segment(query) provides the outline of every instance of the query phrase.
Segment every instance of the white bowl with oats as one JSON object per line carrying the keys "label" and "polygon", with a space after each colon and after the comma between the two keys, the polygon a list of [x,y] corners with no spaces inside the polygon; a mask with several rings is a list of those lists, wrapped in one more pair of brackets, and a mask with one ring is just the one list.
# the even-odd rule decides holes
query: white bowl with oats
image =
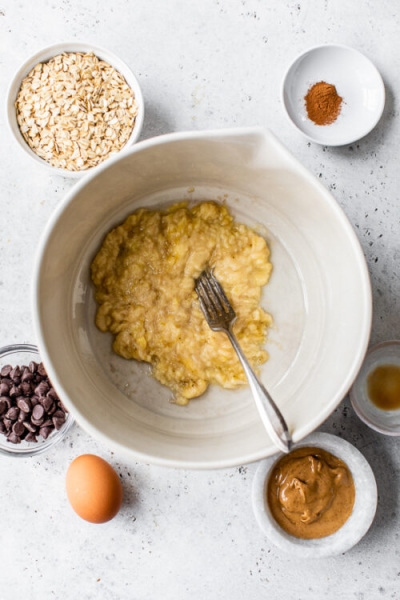
{"label": "white bowl with oats", "polygon": [[20,147],[39,164],[52,171],[66,177],[78,178],[137,141],[141,133],[144,119],[144,104],[139,82],[129,67],[119,58],[108,50],[87,43],[71,42],[52,45],[38,52],[27,60],[17,71],[9,87],[7,99],[7,116],[11,132]]}

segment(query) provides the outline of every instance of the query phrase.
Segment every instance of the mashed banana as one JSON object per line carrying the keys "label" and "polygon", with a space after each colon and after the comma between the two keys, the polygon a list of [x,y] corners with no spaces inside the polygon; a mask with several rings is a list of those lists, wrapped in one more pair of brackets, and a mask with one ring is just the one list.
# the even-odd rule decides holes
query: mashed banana
{"label": "mashed banana", "polygon": [[237,314],[234,331],[247,357],[254,367],[265,362],[269,356],[263,347],[271,318],[259,305],[262,286],[268,282],[272,267],[269,261],[269,249],[264,238],[245,225],[237,223],[224,205],[208,201],[189,208],[187,203],[179,203],[161,211],[139,209],[107,235],[91,266],[92,279],[96,289],[95,297],[98,304],[96,324],[101,331],[110,331],[115,337],[112,349],[127,360],[132,358],[150,363],[153,375],[173,391],[176,403],[186,404],[189,399],[201,395],[212,382],[231,390],[244,384],[246,379],[239,361],[226,335],[210,329],[201,311],[193,282],[207,265],[213,268]]}

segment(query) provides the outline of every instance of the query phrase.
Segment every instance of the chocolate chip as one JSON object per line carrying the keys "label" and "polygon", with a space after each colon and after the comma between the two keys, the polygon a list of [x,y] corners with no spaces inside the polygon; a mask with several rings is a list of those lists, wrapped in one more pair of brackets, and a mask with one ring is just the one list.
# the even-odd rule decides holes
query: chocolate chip
{"label": "chocolate chip", "polygon": [[51,427],[41,427],[39,431],[39,435],[41,435],[46,440],[53,430]]}
{"label": "chocolate chip", "polygon": [[25,432],[26,431],[24,426],[21,422],[17,421],[12,427],[12,431],[18,436],[21,437]]}
{"label": "chocolate chip", "polygon": [[67,414],[68,412],[68,411],[64,405],[61,401],[60,399],[58,402],[58,406],[63,412]]}
{"label": "chocolate chip", "polygon": [[13,385],[12,386],[9,391],[9,396],[13,398],[14,397],[18,396],[20,391],[18,387],[19,386]]}
{"label": "chocolate chip", "polygon": [[19,366],[18,365],[12,369],[9,374],[10,378],[14,381],[16,380],[14,379],[20,379],[21,375],[21,370]]}
{"label": "chocolate chip", "polygon": [[61,428],[65,422],[65,418],[59,418],[53,417],[52,420],[53,423],[56,430],[62,429]]}
{"label": "chocolate chip", "polygon": [[4,414],[8,409],[9,408],[6,401],[1,397],[0,398],[0,415]]}
{"label": "chocolate chip", "polygon": [[7,395],[9,394],[10,387],[8,384],[8,383],[1,382],[0,385],[0,396]]}
{"label": "chocolate chip", "polygon": [[48,415],[52,415],[56,412],[57,408],[57,406],[54,402],[51,407],[47,410]]}
{"label": "chocolate chip", "polygon": [[42,399],[41,403],[46,412],[49,412],[52,408],[54,404],[53,400],[51,397],[47,396]]}
{"label": "chocolate chip", "polygon": [[13,422],[9,419],[4,417],[3,422],[7,431],[9,431],[11,429]]}
{"label": "chocolate chip", "polygon": [[31,386],[29,382],[25,381],[26,382],[21,382],[20,387],[22,394],[24,394],[26,396],[30,395],[32,390],[31,391]]}
{"label": "chocolate chip", "polygon": [[46,396],[46,395],[49,390],[49,386],[46,381],[41,381],[37,387],[35,389],[35,394],[39,396],[40,397]]}
{"label": "chocolate chip", "polygon": [[21,443],[21,438],[13,432],[11,432],[7,437],[7,441],[8,441],[14,444],[18,444]]}
{"label": "chocolate chip", "polygon": [[37,438],[35,434],[30,432],[24,437],[25,441],[30,442],[37,442]]}
{"label": "chocolate chip", "polygon": [[32,395],[31,398],[30,397],[32,407],[36,406],[40,401],[39,397],[35,395]]}
{"label": "chocolate chip", "polygon": [[10,398],[6,396],[2,396],[1,398],[0,396],[0,401],[1,403],[5,403],[7,407],[7,411],[11,406],[11,402]]}
{"label": "chocolate chip", "polygon": [[20,410],[19,412],[18,419],[17,419],[19,422],[23,422],[29,419],[30,417],[29,413],[25,413],[24,411]]}
{"label": "chocolate chip", "polygon": [[37,431],[37,427],[29,421],[25,421],[23,424],[23,425],[29,432],[34,433]]}
{"label": "chocolate chip", "polygon": [[19,409],[25,413],[27,413],[31,412],[32,408],[32,406],[31,402],[29,398],[19,397],[18,396],[16,403]]}
{"label": "chocolate chip", "polygon": [[40,363],[38,366],[37,370],[40,375],[44,377],[48,376],[47,375],[47,373],[43,364],[44,363]]}
{"label": "chocolate chip", "polygon": [[53,400],[58,401],[59,399],[57,394],[55,390],[51,387],[47,393],[47,396],[52,398]]}
{"label": "chocolate chip", "polygon": [[35,420],[39,420],[42,419],[43,416],[45,411],[42,405],[41,404],[37,404],[33,409],[32,412],[32,416]]}
{"label": "chocolate chip", "polygon": [[58,409],[53,413],[52,418],[61,418],[65,419],[65,414],[62,410]]}
{"label": "chocolate chip", "polygon": [[33,379],[33,375],[27,367],[23,370],[23,372],[21,378],[21,382],[29,382]]}
{"label": "chocolate chip", "polygon": [[12,370],[12,366],[10,365],[7,365],[3,366],[0,372],[1,376],[4,377],[8,377],[8,376]]}
{"label": "chocolate chip", "polygon": [[28,368],[32,374],[35,374],[38,366],[36,362],[32,361],[31,361]]}
{"label": "chocolate chip", "polygon": [[14,406],[10,407],[12,408],[9,408],[5,416],[5,418],[9,419],[12,421],[18,420],[17,419],[19,415],[19,411],[18,407]]}

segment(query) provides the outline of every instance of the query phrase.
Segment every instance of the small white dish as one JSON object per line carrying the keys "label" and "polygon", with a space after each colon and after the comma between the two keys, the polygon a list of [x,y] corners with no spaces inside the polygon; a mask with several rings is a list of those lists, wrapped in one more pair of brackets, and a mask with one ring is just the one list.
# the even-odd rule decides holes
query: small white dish
{"label": "small white dish", "polygon": [[350,398],[353,408],[360,419],[370,427],[380,433],[393,436],[400,436],[400,409],[396,410],[383,410],[374,405],[369,398],[367,382],[369,374],[376,368],[381,365],[395,365],[400,367],[400,341],[393,340],[379,344],[369,349],[361,369],[350,391]]}
{"label": "small white dish", "polygon": [[[355,49],[346,46],[329,44],[311,48],[296,58],[285,74],[281,90],[283,106],[290,121],[308,140],[324,145],[337,146],[350,144],[365,136],[376,126],[383,112],[385,101],[385,87],[381,76],[371,61]],[[336,120],[328,125],[317,125],[308,118],[305,103],[305,96],[312,85],[321,81],[334,85],[339,96],[343,98],[340,112]]]}
{"label": "small white dish", "polygon": [[364,457],[356,448],[346,441],[334,435],[323,433],[315,433],[294,446],[297,448],[310,446],[320,448],[329,452],[345,462],[353,477],[356,494],[353,512],[343,526],[333,534],[319,539],[302,539],[292,536],[284,531],[277,523],[271,513],[266,497],[266,491],[270,473],[283,454],[262,461],[257,470],[253,481],[252,494],[253,510],[258,523],[270,541],[277,547],[293,556],[304,558],[321,558],[340,554],[349,550],[361,540],[373,522],[377,505],[377,489],[375,477],[369,464]]}
{"label": "small white dish", "polygon": [[132,132],[127,142],[120,152],[124,151],[138,140],[142,130],[144,119],[144,100],[138,80],[126,63],[109,51],[95,45],[81,42],[65,42],[52,45],[41,50],[25,61],[16,72],[9,86],[6,104],[8,126],[12,135],[20,147],[25,152],[39,164],[52,172],[62,176],[77,179],[97,168],[103,163],[85,170],[76,171],[55,167],[37,155],[29,146],[21,134],[17,120],[15,107],[15,103],[22,81],[37,64],[48,61],[54,57],[63,53],[70,53],[74,52],[91,53],[103,60],[113,67],[123,76],[135,95],[135,99],[138,106],[138,112]]}

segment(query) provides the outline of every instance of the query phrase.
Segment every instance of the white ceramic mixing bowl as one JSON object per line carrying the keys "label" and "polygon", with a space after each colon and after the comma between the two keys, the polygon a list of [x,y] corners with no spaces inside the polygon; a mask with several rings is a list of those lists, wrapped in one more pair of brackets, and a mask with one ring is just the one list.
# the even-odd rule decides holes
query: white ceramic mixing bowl
{"label": "white ceramic mixing bowl", "polygon": [[345,396],[359,370],[367,348],[371,322],[371,291],[366,263],[357,238],[345,214],[328,191],[287,151],[271,132],[256,129],[171,134],[141,142],[79,181],[63,200],[48,223],[40,243],[34,275],[34,318],[39,348],[54,386],[79,424],[116,450],[127,452],[132,458],[169,466],[191,468],[215,468],[243,464],[274,454],[277,450],[265,432],[247,387],[235,392],[214,387],[184,408],[169,402],[171,393],[149,375],[148,366],[116,356],[111,349],[111,336],[98,331],[93,323],[96,309],[90,277],[90,264],[106,233],[138,207],[161,207],[177,200],[199,201],[212,198],[226,203],[238,220],[256,227],[268,240],[274,270],[261,301],[263,305],[275,320],[267,345],[270,356],[260,375],[285,416],[297,442],[320,425]]}

